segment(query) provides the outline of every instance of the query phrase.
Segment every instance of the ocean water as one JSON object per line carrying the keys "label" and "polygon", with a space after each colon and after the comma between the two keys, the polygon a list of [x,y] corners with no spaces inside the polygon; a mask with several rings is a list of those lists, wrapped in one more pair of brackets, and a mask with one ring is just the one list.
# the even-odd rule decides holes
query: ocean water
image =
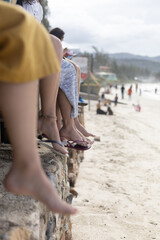
{"label": "ocean water", "polygon": [[[140,84],[139,87],[140,88],[141,88],[143,96],[149,98],[153,98],[151,99],[159,100],[160,102],[160,83],[142,83],[144,84]],[[157,88],[157,93],[155,93],[155,89]]]}

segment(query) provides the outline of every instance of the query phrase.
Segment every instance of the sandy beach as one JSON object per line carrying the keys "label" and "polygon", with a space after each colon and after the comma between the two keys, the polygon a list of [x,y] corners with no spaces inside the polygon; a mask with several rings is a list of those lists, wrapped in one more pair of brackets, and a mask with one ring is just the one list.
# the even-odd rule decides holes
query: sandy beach
{"label": "sandy beach", "polygon": [[[73,240],[119,240],[123,239],[132,240],[150,240],[155,239],[160,240],[160,139],[160,84],[158,85],[158,94],[154,94],[155,84],[141,84],[142,96],[135,92],[135,87],[133,84],[133,95],[130,101],[126,93],[125,99],[121,100],[120,88],[112,90],[112,94],[106,96],[107,98],[114,99],[115,93],[118,92],[119,101],[123,101],[127,105],[118,104],[115,108],[114,104],[111,105],[114,115],[110,116],[96,114],[96,101],[91,101],[90,111],[85,106],[85,125],[86,129],[100,137],[100,141],[95,141],[91,149],[85,152],[85,157],[80,166],[79,173],[75,188],[78,193],[78,197],[73,199],[73,205],[78,207],[79,211],[77,215],[72,217]],[[141,112],[136,112],[132,104],[141,104]],[[106,110],[106,106],[102,106],[102,110]],[[127,91],[129,86],[125,86]]]}

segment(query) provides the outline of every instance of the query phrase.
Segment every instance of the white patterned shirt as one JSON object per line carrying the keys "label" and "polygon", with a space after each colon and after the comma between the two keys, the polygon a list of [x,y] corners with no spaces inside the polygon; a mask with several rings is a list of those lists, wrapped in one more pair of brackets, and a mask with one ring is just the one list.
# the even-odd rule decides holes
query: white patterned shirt
{"label": "white patterned shirt", "polygon": [[23,8],[35,17],[38,21],[38,22],[42,23],[41,22],[43,18],[43,9],[40,3],[36,1],[33,1],[31,4],[27,3],[23,3]]}

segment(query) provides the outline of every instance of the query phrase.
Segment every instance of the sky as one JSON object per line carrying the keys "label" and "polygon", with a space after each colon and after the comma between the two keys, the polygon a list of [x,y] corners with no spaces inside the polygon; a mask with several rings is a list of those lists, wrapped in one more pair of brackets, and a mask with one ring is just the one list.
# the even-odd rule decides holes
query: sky
{"label": "sky", "polygon": [[94,46],[100,51],[107,53],[115,53],[126,52],[134,54],[149,56],[160,56],[160,0],[48,0],[48,4],[50,12],[48,18],[52,28],[59,27],[63,29],[65,33],[65,38],[64,47],[78,48],[82,51],[94,52],[92,45]]}

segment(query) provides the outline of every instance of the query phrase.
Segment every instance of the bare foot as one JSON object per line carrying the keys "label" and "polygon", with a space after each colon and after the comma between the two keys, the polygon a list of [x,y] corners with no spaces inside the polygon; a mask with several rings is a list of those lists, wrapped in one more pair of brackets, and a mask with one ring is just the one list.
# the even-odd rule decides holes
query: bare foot
{"label": "bare foot", "polygon": [[83,140],[84,141],[91,145],[94,143],[94,140],[90,140],[90,139],[86,137],[77,129],[77,130],[81,136]]}
{"label": "bare foot", "polygon": [[88,142],[85,140],[84,139],[77,129],[73,126],[69,126],[69,125],[66,127],[63,126],[60,130],[60,136],[62,140],[65,139],[72,141],[74,141],[79,145],[86,147],[88,146]]}
{"label": "bare foot", "polygon": [[[38,130],[39,130],[44,134],[45,134],[49,141],[50,140],[54,140],[60,143],[61,143],[61,142],[57,126],[56,119],[55,117],[40,117],[38,121]],[[56,151],[58,151],[63,154],[67,154],[68,152],[66,148],[55,143],[52,143],[53,147]]]}
{"label": "bare foot", "polygon": [[78,118],[75,118],[74,120],[76,128],[86,137],[94,137],[96,136],[92,134],[87,131],[82,125],[79,121]]}
{"label": "bare foot", "polygon": [[60,199],[57,194],[56,191],[47,177],[40,166],[33,166],[33,163],[30,167],[26,164],[25,166],[17,167],[17,165],[12,167],[3,182],[6,189],[8,191],[14,194],[31,196],[32,197],[37,200],[38,200],[43,203],[47,206],[49,210],[53,211],[55,213],[60,213],[65,215],[69,215],[77,213],[77,209],[72,207],[72,206],[61,200]]}

